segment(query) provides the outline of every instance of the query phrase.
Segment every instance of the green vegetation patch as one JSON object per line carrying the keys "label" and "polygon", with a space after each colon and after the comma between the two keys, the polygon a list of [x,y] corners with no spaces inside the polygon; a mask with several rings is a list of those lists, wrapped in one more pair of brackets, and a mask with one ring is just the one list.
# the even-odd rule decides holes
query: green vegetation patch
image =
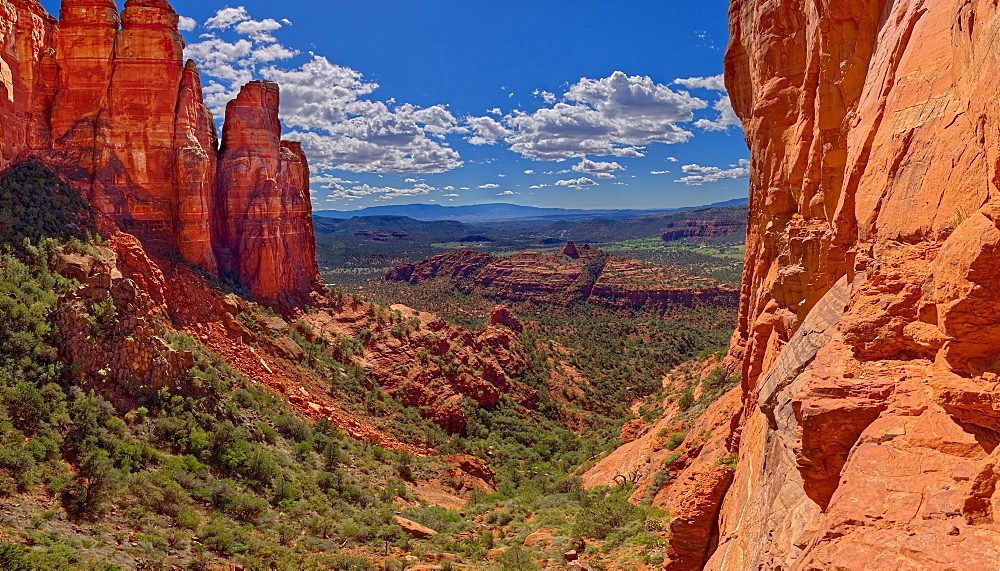
{"label": "green vegetation patch", "polygon": [[61,179],[57,174],[38,159],[32,158],[12,165],[0,175],[0,243],[19,244],[25,239],[35,244],[44,237],[49,237],[67,240],[71,238],[86,239],[96,232],[93,209],[78,193]]}

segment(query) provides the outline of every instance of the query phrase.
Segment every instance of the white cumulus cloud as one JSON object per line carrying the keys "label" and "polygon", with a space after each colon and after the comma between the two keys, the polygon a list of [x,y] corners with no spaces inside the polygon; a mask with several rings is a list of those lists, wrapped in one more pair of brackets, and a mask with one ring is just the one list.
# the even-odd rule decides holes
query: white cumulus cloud
{"label": "white cumulus cloud", "polygon": [[254,20],[243,6],[218,10],[203,26],[217,31],[186,47],[185,54],[196,61],[206,80],[204,90],[206,102],[219,120],[224,116],[226,103],[237,95],[241,86],[253,79],[269,79],[281,86],[280,116],[286,128],[291,129],[285,138],[300,141],[314,168],[319,171],[334,169],[361,172],[412,174],[442,172],[462,166],[459,154],[441,140],[446,134],[469,132],[443,105],[420,107],[411,104],[369,100],[368,96],[379,87],[377,83],[365,81],[362,74],[350,68],[334,64],[321,55],[312,53],[300,64],[283,63],[300,55],[298,51],[284,46],[274,35],[292,22],[272,19]]}
{"label": "white cumulus cloud", "polygon": [[741,128],[742,124],[731,105],[730,97],[727,95],[719,99],[713,107],[719,114],[717,120],[701,119],[694,123],[695,126],[708,131],[725,131],[730,127],[736,127]]}
{"label": "white cumulus cloud", "polygon": [[185,31],[189,32],[194,30],[198,26],[197,21],[193,18],[188,17],[184,16],[179,16],[178,29],[181,31]]}
{"label": "white cumulus cloud", "polygon": [[644,146],[655,142],[674,143],[687,141],[693,134],[677,125],[694,119],[693,111],[707,107],[706,102],[685,92],[672,91],[668,86],[654,83],[651,78],[644,76],[629,76],[619,71],[606,78],[598,79],[583,78],[569,88],[562,99],[571,103],[560,103],[532,112],[516,111],[504,118],[504,124],[514,132],[505,139],[512,150],[526,157],[541,160],[560,160],[588,155],[627,157],[642,157]]}
{"label": "white cumulus cloud", "polygon": [[500,185],[498,184],[493,183],[489,183],[487,184],[481,185],[477,188],[484,189],[495,189],[500,187]]}
{"label": "white cumulus cloud", "polygon": [[469,143],[476,145],[491,145],[496,143],[512,133],[500,123],[492,118],[483,116],[484,117],[467,117],[466,122],[475,134],[467,139]]}
{"label": "white cumulus cloud", "polygon": [[616,162],[596,162],[583,158],[579,164],[573,166],[571,170],[578,172],[594,174],[597,173],[609,174],[616,171],[625,170],[625,168]]}
{"label": "white cumulus cloud", "polygon": [[562,180],[556,181],[555,186],[565,186],[577,188],[581,188],[589,186],[595,186],[599,184],[591,179],[586,177],[582,177],[577,179]]}
{"label": "white cumulus cloud", "polygon": [[211,29],[227,29],[235,24],[251,19],[245,7],[240,6],[236,8],[231,8],[227,7],[217,11],[216,15],[208,19],[204,24],[205,27]]}
{"label": "white cumulus cloud", "polygon": [[740,159],[736,165],[730,165],[730,168],[724,168],[713,166],[703,166],[695,164],[686,165],[682,166],[682,171],[689,175],[678,179],[678,182],[683,182],[689,185],[698,185],[717,182],[721,180],[727,180],[744,179],[749,177],[749,161],[746,159]]}
{"label": "white cumulus cloud", "polygon": [[261,21],[249,20],[243,21],[235,25],[235,31],[240,34],[248,37],[257,42],[267,42],[272,43],[277,41],[272,33],[282,27],[282,24],[272,19],[266,19]]}
{"label": "white cumulus cloud", "polygon": [[699,88],[721,91],[726,91],[723,73],[715,76],[682,78],[675,79],[674,83],[685,86],[690,89]]}
{"label": "white cumulus cloud", "polygon": [[379,200],[387,200],[399,197],[425,195],[437,189],[424,183],[413,184],[410,188],[397,188],[389,186],[382,187],[365,184],[350,186],[334,183],[324,187],[331,190],[329,198],[335,200],[352,200],[373,195]]}

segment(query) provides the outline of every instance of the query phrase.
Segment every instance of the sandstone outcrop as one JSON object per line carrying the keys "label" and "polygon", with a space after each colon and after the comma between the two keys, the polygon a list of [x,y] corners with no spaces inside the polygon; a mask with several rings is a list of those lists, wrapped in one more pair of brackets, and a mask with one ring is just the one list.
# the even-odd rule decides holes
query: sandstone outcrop
{"label": "sandstone outcrop", "polygon": [[571,242],[554,253],[527,252],[511,256],[495,258],[487,254],[465,250],[435,256],[417,263],[400,266],[388,272],[385,279],[391,281],[407,281],[417,285],[440,277],[463,293],[482,295],[491,299],[561,306],[566,307],[578,302],[587,301],[608,307],[635,309],[660,309],[704,303],[718,305],[735,305],[740,293],[711,279],[693,276],[678,268],[612,256],[586,245],[578,247]]}
{"label": "sandstone outcrop", "polygon": [[357,361],[377,383],[379,387],[404,405],[417,408],[423,417],[430,419],[450,433],[465,433],[467,421],[463,402],[468,399],[485,408],[495,408],[504,396],[530,408],[537,406],[539,394],[517,380],[527,368],[526,351],[515,331],[505,324],[494,324],[475,332],[449,325],[437,315],[416,310],[400,304],[392,305],[388,314],[373,305],[346,303],[336,313],[318,312],[307,314],[301,318],[318,335],[328,339],[357,338],[362,342]]}
{"label": "sandstone outcrop", "polygon": [[475,273],[493,260],[492,256],[484,253],[467,250],[460,250],[453,252],[432,257],[417,263],[398,266],[387,273],[386,279],[392,281],[407,281],[414,284],[420,284],[438,277],[445,277],[457,284],[464,283],[464,280]]}
{"label": "sandstone outcrop", "polygon": [[523,326],[519,319],[505,306],[501,305],[496,307],[491,311],[490,320],[490,324],[494,326],[501,325],[510,329],[516,333],[521,333],[523,330]]}
{"label": "sandstone outcrop", "polygon": [[309,174],[308,163],[299,143],[280,140],[281,125],[278,118],[279,88],[274,82],[254,81],[243,87],[239,95],[227,105],[216,187],[216,201],[220,209],[219,243],[228,245],[232,256],[221,261],[243,279],[253,294],[264,299],[290,298],[291,303],[306,301],[316,284],[317,269],[309,193]]}
{"label": "sandstone outcrop", "polygon": [[1000,28],[997,6],[990,2],[861,1],[849,3],[736,0],[730,8],[731,41],[726,58],[726,81],[734,108],[743,121],[752,159],[747,254],[739,319],[731,356],[742,360],[744,410],[728,444],[740,454],[734,481],[720,505],[718,549],[709,549],[706,569],[883,569],[930,568],[993,569],[1000,565],[1000,520],[995,519],[998,425],[997,349],[1000,338],[997,202],[1000,197],[1000,119],[995,96],[1000,74],[991,41]]}
{"label": "sandstone outcrop", "polygon": [[86,379],[97,379],[106,397],[114,399],[122,406],[134,405],[135,401],[163,388],[189,394],[193,391],[187,374],[195,362],[190,352],[171,348],[164,339],[165,329],[155,317],[163,315],[163,308],[149,294],[146,285],[124,276],[121,269],[130,263],[109,249],[99,248],[95,256],[67,254],[60,257],[56,265],[58,271],[81,282],[81,286],[61,298],[53,321],[57,326],[56,342],[62,356]]}
{"label": "sandstone outcrop", "polygon": [[393,521],[401,527],[403,531],[412,537],[419,539],[427,539],[438,534],[438,532],[411,520],[398,516],[394,516]]}
{"label": "sandstone outcrop", "polygon": [[0,3],[0,88],[0,168],[7,167],[26,147],[40,145],[51,140],[45,110],[50,106],[55,82],[55,51],[53,47],[56,41],[57,23],[36,0],[6,0]]}
{"label": "sandstone outcrop", "polygon": [[251,83],[227,115],[221,162],[214,121],[203,101],[199,75],[193,62],[183,62],[184,43],[178,31],[178,16],[166,0],[127,0],[120,15],[114,0],[63,0],[58,23],[35,0],[3,0],[0,11],[0,170],[19,158],[36,155],[55,168],[102,213],[110,217],[120,229],[138,237],[153,255],[176,255],[213,276],[221,269],[230,270],[258,299],[287,306],[303,304],[317,284],[306,159],[297,143],[280,141],[276,84]]}

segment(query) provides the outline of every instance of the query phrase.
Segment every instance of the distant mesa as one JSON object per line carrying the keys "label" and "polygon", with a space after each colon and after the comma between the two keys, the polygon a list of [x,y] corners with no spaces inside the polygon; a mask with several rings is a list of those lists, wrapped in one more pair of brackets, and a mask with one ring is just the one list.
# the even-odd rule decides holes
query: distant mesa
{"label": "distant mesa", "polygon": [[744,197],[718,203],[692,207],[639,210],[631,209],[573,209],[536,207],[499,203],[458,206],[446,206],[435,204],[387,205],[370,207],[351,211],[321,210],[314,212],[317,216],[341,219],[372,216],[403,216],[422,221],[443,221],[448,220],[474,224],[479,223],[521,220],[549,221],[553,222],[600,218],[611,220],[621,220],[646,216],[653,216],[704,208],[746,205],[748,200]]}
{"label": "distant mesa", "polygon": [[715,219],[688,219],[675,223],[670,223],[664,229],[660,239],[667,242],[681,240],[687,238],[712,238],[733,235],[738,235],[745,232],[746,224],[735,220]]}
{"label": "distant mesa", "polygon": [[701,304],[736,306],[739,299],[738,290],[708,278],[694,276],[679,268],[613,256],[587,245],[579,246],[570,243],[553,253],[527,252],[511,256],[496,258],[488,254],[467,250],[461,250],[428,258],[417,263],[401,265],[389,271],[384,279],[420,284],[435,280],[442,281],[464,293],[481,295],[490,299],[567,307],[585,301],[612,308],[663,308]]}

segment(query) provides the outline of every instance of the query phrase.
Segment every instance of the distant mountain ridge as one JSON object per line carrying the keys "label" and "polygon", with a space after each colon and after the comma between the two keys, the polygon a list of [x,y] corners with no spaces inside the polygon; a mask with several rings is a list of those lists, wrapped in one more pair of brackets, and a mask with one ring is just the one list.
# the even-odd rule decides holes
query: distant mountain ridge
{"label": "distant mountain ridge", "polygon": [[686,210],[747,204],[747,198],[739,198],[707,205],[668,209],[580,209],[546,208],[499,203],[459,206],[448,206],[433,204],[392,205],[369,207],[353,211],[321,210],[314,211],[314,215],[319,217],[345,219],[361,216],[403,216],[422,221],[454,220],[459,222],[472,223],[514,220],[545,219],[556,221],[589,218],[625,219]]}

